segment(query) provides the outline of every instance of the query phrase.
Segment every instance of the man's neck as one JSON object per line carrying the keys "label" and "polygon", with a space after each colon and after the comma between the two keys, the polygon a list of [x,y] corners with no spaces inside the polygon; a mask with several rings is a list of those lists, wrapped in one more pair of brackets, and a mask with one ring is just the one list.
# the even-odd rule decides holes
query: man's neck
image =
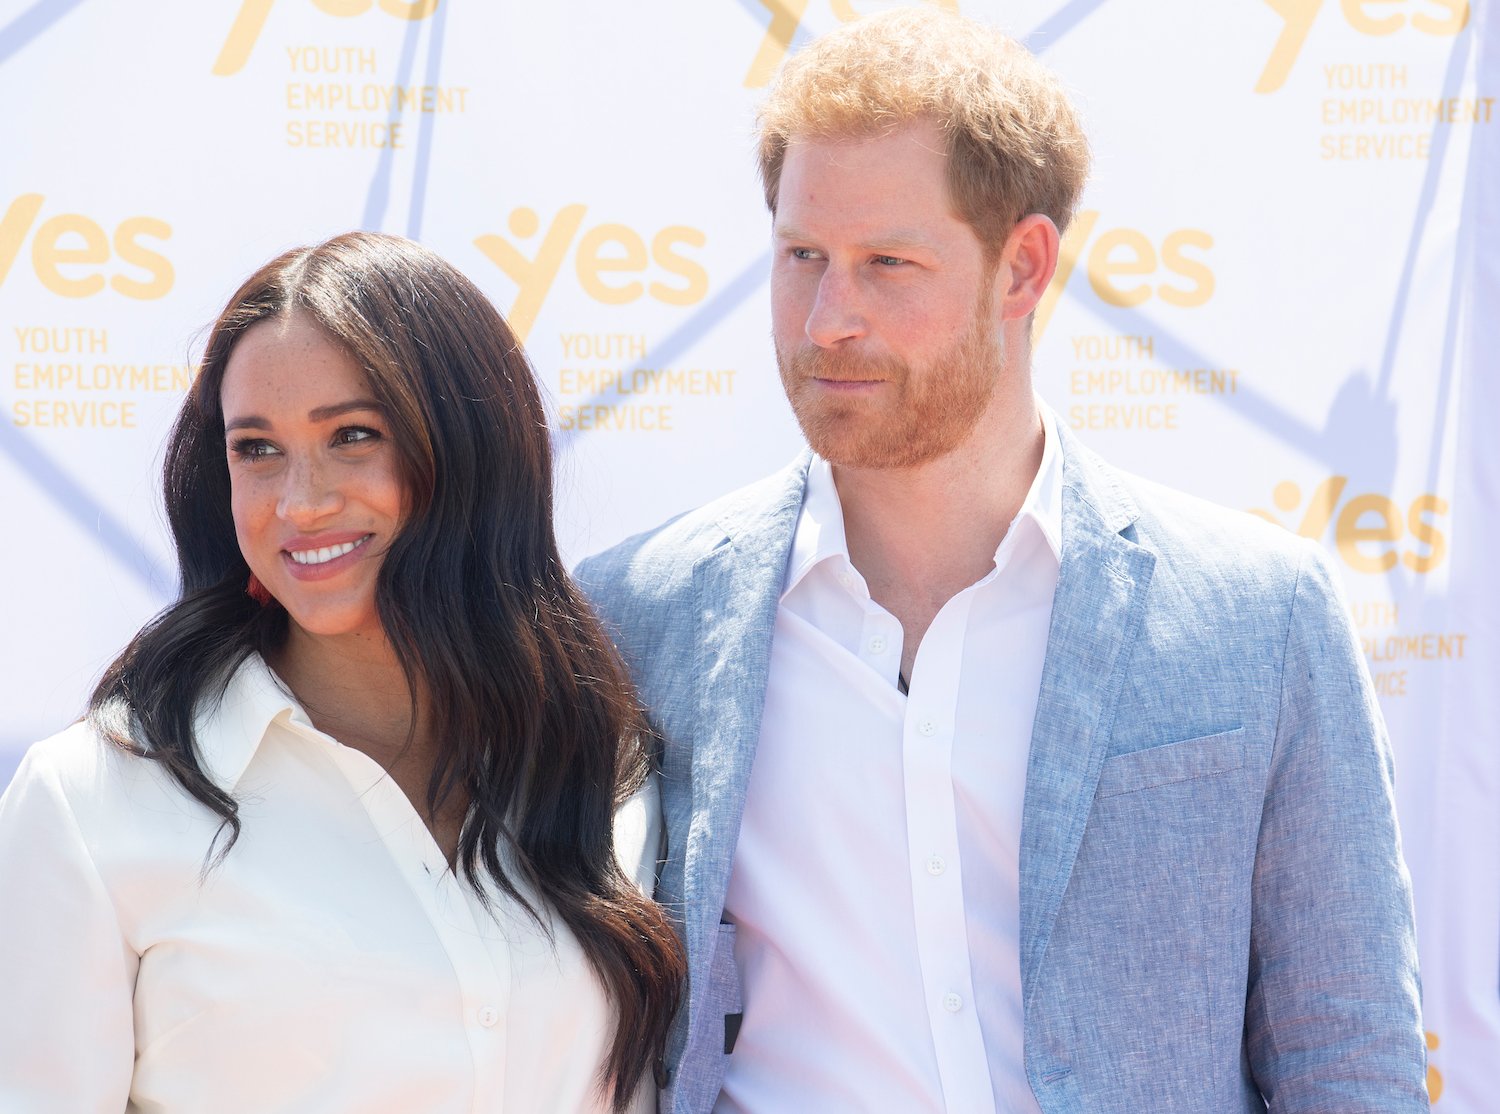
{"label": "man's neck", "polygon": [[873,598],[901,621],[906,636],[902,671],[909,677],[921,637],[945,602],[983,577],[993,566],[995,553],[1021,507],[1040,466],[1044,444],[1042,421],[1033,395],[1007,413],[987,413],[969,438],[950,454],[911,469],[863,469],[835,466],[834,477],[841,502],[850,560],[865,579]]}

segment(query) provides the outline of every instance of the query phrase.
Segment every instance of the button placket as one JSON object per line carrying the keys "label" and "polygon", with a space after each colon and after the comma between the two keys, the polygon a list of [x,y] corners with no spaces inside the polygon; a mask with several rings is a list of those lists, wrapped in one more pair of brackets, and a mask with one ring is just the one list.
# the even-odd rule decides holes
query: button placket
{"label": "button placket", "polygon": [[494,1043],[507,1031],[501,1021],[508,1007],[511,974],[508,949],[488,947],[482,927],[490,915],[465,883],[443,865],[438,848],[410,802],[385,771],[359,750],[340,748],[333,753],[334,760],[354,788],[368,816],[427,917],[433,931],[453,966],[457,1007],[473,1053],[476,1072],[474,1079],[475,1109],[489,1109],[500,1103],[508,1064]]}
{"label": "button placket", "polygon": [[[959,684],[968,618],[974,592],[969,590],[950,600],[938,613],[919,647],[908,704],[904,743],[910,876],[925,996],[943,1090],[967,1094],[968,1082],[988,1075],[988,1062],[976,1012],[967,1007],[973,993],[960,862],[953,768]],[[989,1093],[987,1082],[974,1093]]]}

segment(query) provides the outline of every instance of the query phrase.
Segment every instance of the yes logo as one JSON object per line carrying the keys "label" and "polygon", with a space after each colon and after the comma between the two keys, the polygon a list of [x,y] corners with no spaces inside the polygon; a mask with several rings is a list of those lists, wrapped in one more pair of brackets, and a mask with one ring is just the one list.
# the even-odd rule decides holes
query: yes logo
{"label": "yes logo", "polygon": [[[771,17],[766,33],[744,79],[744,87],[759,88],[766,86],[785,60],[808,8],[809,0],[759,0],[762,6],[769,10]],[[855,21],[864,14],[856,10],[851,0],[829,0],[831,10],[836,18],[845,23]],[[954,12],[958,11],[958,0],[929,0],[938,6]]]}
{"label": "yes logo", "polygon": [[[1427,1087],[1430,1102],[1435,1104],[1441,1096],[1444,1088],[1442,1075],[1436,1067],[1432,1066],[1429,1059],[1429,1065],[1427,1071]],[[1440,1044],[1440,1040],[1436,1033],[1429,1031],[1425,1035],[1425,1042],[1429,1052],[1436,1051]]]}
{"label": "yes logo", "polygon": [[[241,7],[213,66],[212,73],[217,76],[229,76],[239,72],[247,62],[265,25],[275,0],[242,0]],[[437,9],[440,0],[378,0],[379,8],[391,16],[414,21],[426,19]],[[362,16],[376,6],[377,0],[311,0],[314,6],[328,15],[340,17]]]}
{"label": "yes logo", "polygon": [[[1343,502],[1349,478],[1336,475],[1325,479],[1312,493],[1295,532],[1300,536],[1320,541],[1332,522],[1336,549],[1343,560],[1355,573],[1376,574],[1388,573],[1399,562],[1415,573],[1427,573],[1442,564],[1448,554],[1447,536],[1437,528],[1436,519],[1449,513],[1449,502],[1434,494],[1419,495],[1403,510],[1392,498],[1377,494],[1358,494]],[[1283,512],[1293,512],[1302,504],[1302,491],[1296,483],[1287,481],[1277,485],[1273,492],[1273,503]],[[1276,524],[1283,524],[1269,511],[1257,509],[1250,512]],[[1403,549],[1396,545],[1409,535],[1413,543]]]}
{"label": "yes logo", "polygon": [[15,198],[0,217],[0,285],[9,274],[28,235],[32,232],[30,257],[33,270],[45,288],[64,297],[80,298],[94,295],[106,288],[105,274],[99,269],[117,256],[124,263],[145,272],[144,277],[116,270],[108,279],[108,286],[127,297],[145,300],[163,297],[171,290],[176,273],[168,258],[143,246],[140,239],[165,240],[171,236],[171,226],[155,218],[135,215],[119,223],[110,237],[98,223],[80,214],[66,213],[51,216],[35,225],[46,201],[42,194],[30,193]]}
{"label": "yes logo", "polygon": [[[584,204],[568,204],[552,220],[531,257],[502,235],[487,234],[477,237],[473,243],[519,287],[517,297],[506,317],[511,327],[523,342],[575,242],[574,269],[581,288],[593,299],[605,305],[627,305],[647,294],[668,306],[696,305],[706,294],[709,281],[704,267],[677,251],[683,245],[700,249],[707,242],[703,231],[679,225],[663,228],[652,236],[649,247],[643,237],[625,224],[601,223],[582,231],[587,208]],[[507,225],[511,234],[522,241],[534,238],[540,230],[540,218],[534,209],[521,206],[510,213]],[[672,284],[647,275],[653,262],[658,271],[681,280]]]}
{"label": "yes logo", "polygon": [[1035,312],[1034,333],[1039,337],[1087,246],[1085,270],[1093,293],[1108,305],[1127,308],[1141,305],[1154,297],[1175,307],[1192,308],[1209,302],[1215,287],[1214,273],[1204,261],[1186,252],[1204,253],[1213,247],[1213,238],[1206,230],[1178,229],[1166,235],[1158,244],[1142,232],[1132,228],[1111,228],[1094,235],[1100,214],[1089,209],[1076,215],[1061,243],[1057,271]]}
{"label": "yes logo", "polygon": [[[1337,0],[1346,23],[1358,33],[1373,36],[1392,35],[1408,26],[1427,34],[1437,36],[1456,36],[1468,24],[1469,0]],[[1274,92],[1285,84],[1325,0],[1264,0],[1285,22],[1253,91],[1259,93]]]}

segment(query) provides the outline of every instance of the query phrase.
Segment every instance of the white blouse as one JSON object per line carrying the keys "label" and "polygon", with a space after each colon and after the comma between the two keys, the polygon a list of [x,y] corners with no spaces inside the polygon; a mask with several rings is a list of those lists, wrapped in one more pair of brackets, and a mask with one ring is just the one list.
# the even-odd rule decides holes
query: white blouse
{"label": "white blouse", "polygon": [[[188,797],[155,762],[118,752],[79,724],[31,749],[0,802],[0,1110],[38,1114],[292,1114],[456,1114],[603,1111],[609,1107],[597,1085],[614,1020],[603,989],[568,929],[552,918],[550,940],[514,901],[487,887],[494,914],[448,869],[441,851],[405,795],[372,759],[318,731],[260,658],[254,656],[236,672],[220,705],[198,721],[201,765],[240,802],[243,833],[221,864],[203,873],[218,818]],[[650,891],[661,831],[656,786],[651,781],[616,814],[617,853],[627,875]],[[653,1108],[647,1080],[635,1108]]]}

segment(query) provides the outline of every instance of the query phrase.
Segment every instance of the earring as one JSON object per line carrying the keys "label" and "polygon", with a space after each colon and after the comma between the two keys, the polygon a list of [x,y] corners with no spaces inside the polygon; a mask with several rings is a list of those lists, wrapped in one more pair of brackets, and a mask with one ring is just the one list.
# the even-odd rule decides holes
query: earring
{"label": "earring", "polygon": [[246,587],[247,594],[261,606],[265,608],[273,599],[270,593],[253,573],[249,577]]}

